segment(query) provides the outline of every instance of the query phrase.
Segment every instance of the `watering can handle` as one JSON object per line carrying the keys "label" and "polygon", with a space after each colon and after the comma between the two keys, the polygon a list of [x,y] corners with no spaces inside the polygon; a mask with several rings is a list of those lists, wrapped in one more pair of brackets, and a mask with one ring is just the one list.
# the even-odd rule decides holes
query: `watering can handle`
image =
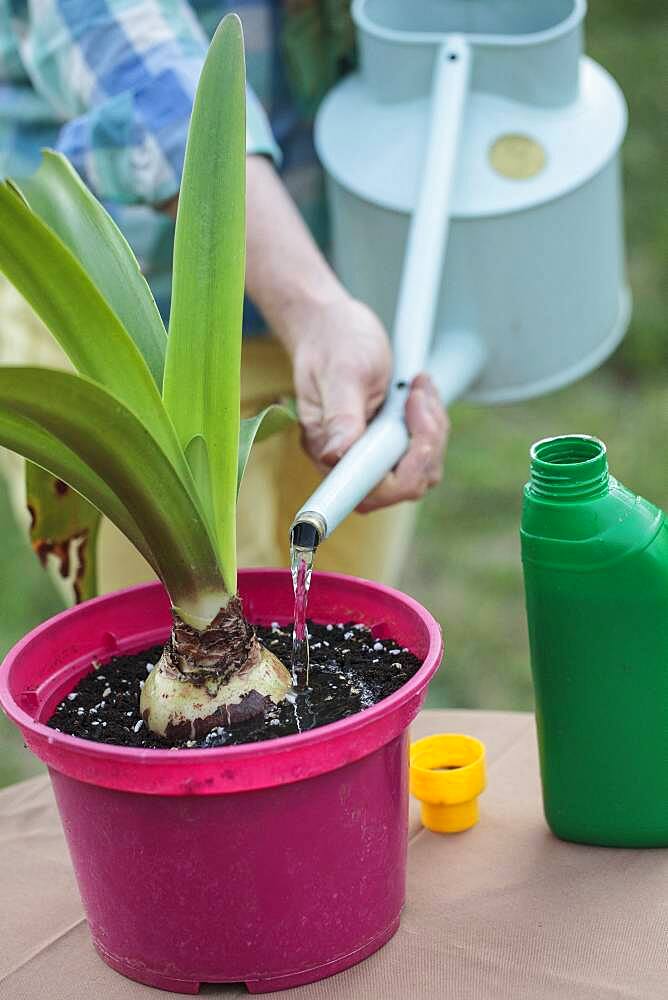
{"label": "watering can handle", "polygon": [[298,512],[292,526],[292,537],[302,525],[310,526],[302,537],[315,538],[315,544],[329,535],[397,463],[408,447],[409,437],[404,418],[405,403],[413,377],[421,371],[429,370],[446,405],[466,390],[479,373],[484,360],[482,346],[474,335],[466,332],[449,334],[435,356],[427,364],[440,292],[450,216],[450,202],[464,111],[470,76],[471,52],[466,40],[459,36],[449,36],[436,56],[430,125],[424,165],[407,241],[394,325],[394,369],[390,391],[383,407],[362,436],[349,450]]}
{"label": "watering can handle", "polygon": [[424,368],[433,336],[435,317],[439,302],[450,219],[450,206],[471,69],[471,50],[466,40],[460,36],[449,36],[439,50],[435,63],[430,123],[424,162],[415,208],[408,233],[393,329],[394,373],[393,383],[408,382]]}

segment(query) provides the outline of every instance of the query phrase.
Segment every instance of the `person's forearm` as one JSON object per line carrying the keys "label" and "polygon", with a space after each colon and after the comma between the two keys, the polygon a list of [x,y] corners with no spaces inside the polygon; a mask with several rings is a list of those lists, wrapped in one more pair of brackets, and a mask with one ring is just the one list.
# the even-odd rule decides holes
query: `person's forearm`
{"label": "person's forearm", "polygon": [[247,250],[246,281],[248,294],[262,312],[272,331],[284,344],[289,351],[293,351],[300,326],[300,317],[307,311],[328,306],[346,294],[310,234],[271,163],[263,157],[249,156],[247,160]]}

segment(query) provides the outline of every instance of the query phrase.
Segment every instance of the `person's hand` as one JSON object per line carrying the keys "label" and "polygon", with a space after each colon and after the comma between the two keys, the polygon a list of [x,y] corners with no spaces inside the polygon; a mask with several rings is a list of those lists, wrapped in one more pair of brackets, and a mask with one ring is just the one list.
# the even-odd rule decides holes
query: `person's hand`
{"label": "person's hand", "polygon": [[[321,469],[326,470],[337,462],[360,436],[384,400],[391,374],[392,360],[388,337],[381,323],[371,310],[342,291],[326,304],[310,305],[293,317],[297,334],[289,338],[293,364],[298,413],[306,450]],[[449,423],[433,384],[427,375],[419,375],[413,381],[406,405],[406,420],[411,439],[410,447],[398,464],[362,503],[358,509],[365,512],[406,500],[420,499],[431,486],[440,481]]]}
{"label": "person's hand", "polygon": [[407,428],[411,438],[409,448],[397,465],[359,506],[358,510],[364,513],[405,500],[414,500],[422,498],[428,490],[440,482],[449,431],[449,421],[434,385],[427,374],[419,374],[412,382],[405,410]]}
{"label": "person's hand", "polygon": [[[384,399],[391,374],[391,351],[386,332],[375,314],[345,291],[314,242],[271,164],[262,156],[247,157],[247,289],[270,327],[292,357],[298,411],[305,448],[323,471],[333,466],[360,436]],[[413,382],[406,406],[406,418],[412,444],[397,466],[358,507],[362,512],[420,497],[439,480],[448,430],[447,418],[430,379],[420,374]]]}

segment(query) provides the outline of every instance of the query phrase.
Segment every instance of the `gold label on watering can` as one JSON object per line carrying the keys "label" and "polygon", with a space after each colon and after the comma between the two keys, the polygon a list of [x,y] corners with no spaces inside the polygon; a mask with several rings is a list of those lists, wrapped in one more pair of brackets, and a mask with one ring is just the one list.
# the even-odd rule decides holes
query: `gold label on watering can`
{"label": "gold label on watering can", "polygon": [[535,140],[528,136],[520,134],[507,134],[498,138],[491,146],[489,152],[489,159],[492,166],[502,176],[514,179],[526,179],[537,175],[545,167],[546,157],[543,147]]}

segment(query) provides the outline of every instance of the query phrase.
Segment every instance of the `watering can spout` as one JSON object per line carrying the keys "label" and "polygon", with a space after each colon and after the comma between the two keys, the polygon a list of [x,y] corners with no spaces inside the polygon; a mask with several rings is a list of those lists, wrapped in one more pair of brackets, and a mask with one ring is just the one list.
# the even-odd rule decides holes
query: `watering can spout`
{"label": "watering can spout", "polygon": [[[383,407],[362,437],[352,447],[297,514],[291,533],[294,545],[295,529],[306,520],[307,514],[316,515],[319,540],[325,538],[371,491],[397,463],[410,443],[404,417],[405,404],[413,377],[429,367],[428,359],[433,337],[439,290],[450,219],[449,206],[460,134],[470,77],[470,47],[460,36],[452,35],[443,42],[434,69],[434,102],[430,132],[418,202],[412,219],[393,328],[394,370],[391,387]],[[439,351],[436,363],[435,381],[443,383],[442,399],[446,404],[467,388],[480,372],[484,352],[477,338],[465,333],[451,336]],[[452,360],[452,372],[445,371]]]}
{"label": "watering can spout", "polygon": [[314,551],[327,534],[327,524],[323,516],[318,511],[302,508],[293,521],[290,531],[290,538],[291,546],[295,549]]}

